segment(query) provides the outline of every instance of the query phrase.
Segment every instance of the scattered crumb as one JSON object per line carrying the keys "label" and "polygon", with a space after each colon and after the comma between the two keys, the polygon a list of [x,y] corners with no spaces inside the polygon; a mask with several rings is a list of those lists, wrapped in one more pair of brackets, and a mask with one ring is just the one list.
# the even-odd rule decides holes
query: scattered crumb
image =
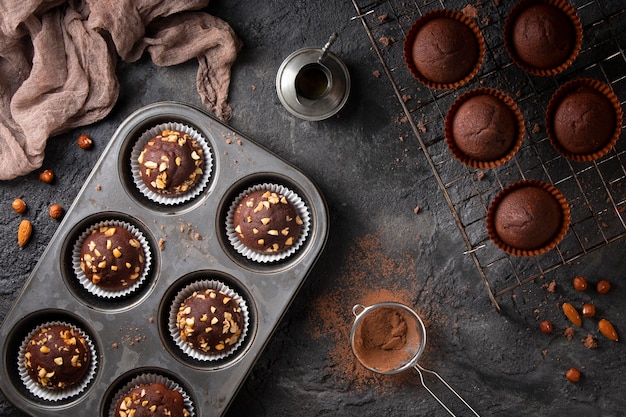
{"label": "scattered crumb", "polygon": [[540,125],[536,123],[533,125],[532,132],[535,133],[539,133],[541,130],[540,126],[538,126]]}
{"label": "scattered crumb", "polygon": [[257,86],[256,88],[256,85],[251,85],[251,89],[254,90],[256,90]]}
{"label": "scattered crumb", "polygon": [[379,78],[381,76],[381,72],[379,70],[375,70],[371,73],[375,76],[373,77]]}
{"label": "scattered crumb", "polygon": [[402,95],[402,101],[406,103],[408,101],[412,98],[410,95]]}
{"label": "scattered crumb", "polygon": [[422,132],[425,133],[427,129],[423,121],[419,121],[417,124],[418,129]]}
{"label": "scattered crumb", "polygon": [[233,141],[229,138],[228,138],[225,140],[226,144],[231,144],[232,142]]}
{"label": "scattered crumb", "polygon": [[552,292],[554,293],[556,288],[556,283],[555,281],[551,281],[548,286],[547,289],[547,291]]}
{"label": "scattered crumb", "polygon": [[404,142],[405,140],[406,139],[402,136],[400,136],[399,139],[400,142]]}
{"label": "scattered crumb", "polygon": [[590,349],[594,349],[598,347],[597,340],[597,339],[590,334],[589,334],[583,339],[581,339],[581,341],[585,347]]}
{"label": "scattered crumb", "polygon": [[482,171],[478,171],[476,175],[477,180],[480,181],[485,178],[485,173]]}
{"label": "scattered crumb", "polygon": [[154,319],[155,318],[151,317],[148,319],[149,323],[154,323]]}
{"label": "scattered crumb", "polygon": [[415,206],[413,210],[414,214],[418,214],[420,210],[420,206]]}
{"label": "scattered crumb", "polygon": [[118,343],[112,343],[112,348],[116,349],[120,346],[119,345]]}
{"label": "scattered crumb", "polygon": [[96,191],[101,191],[102,188],[101,185],[96,185],[95,188]]}
{"label": "scattered crumb", "polygon": [[158,242],[158,246],[161,251],[163,251],[165,247],[165,240],[162,238],[160,238]]}
{"label": "scattered crumb", "polygon": [[564,334],[567,339],[568,340],[572,340],[574,335],[574,329],[571,327],[569,327],[565,329]]}
{"label": "scattered crumb", "polygon": [[477,18],[478,16],[478,11],[475,6],[469,4],[466,6],[461,10],[463,14],[471,18]]}
{"label": "scattered crumb", "polygon": [[377,17],[380,22],[385,22],[383,21],[387,20],[388,16],[387,14],[382,14],[384,15],[381,15]]}
{"label": "scattered crumb", "polygon": [[387,46],[391,43],[391,39],[387,37],[381,37],[379,40],[380,43],[386,46]]}
{"label": "scattered crumb", "polygon": [[195,233],[194,235],[194,239],[199,241],[202,240],[202,236],[198,233]]}
{"label": "scattered crumb", "polygon": [[481,19],[482,24],[486,26],[490,23],[490,19],[487,17],[483,17],[485,18]]}
{"label": "scattered crumb", "polygon": [[543,352],[542,353],[544,357],[547,356],[548,351],[549,350],[545,349],[541,351]]}
{"label": "scattered crumb", "polygon": [[408,122],[408,120],[407,116],[403,116],[399,118],[399,123],[404,123]]}

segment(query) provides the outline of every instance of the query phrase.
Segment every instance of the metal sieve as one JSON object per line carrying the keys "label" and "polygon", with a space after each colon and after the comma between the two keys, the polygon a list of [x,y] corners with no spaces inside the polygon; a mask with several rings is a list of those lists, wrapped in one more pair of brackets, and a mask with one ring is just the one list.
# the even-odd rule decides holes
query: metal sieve
{"label": "metal sieve", "polygon": [[[438,374],[434,371],[423,368],[418,362],[426,346],[426,332],[425,327],[421,319],[415,311],[409,307],[397,302],[382,302],[366,307],[361,304],[357,304],[351,309],[356,318],[353,324],[350,336],[350,341],[353,352],[358,361],[366,368],[376,373],[389,375],[402,372],[412,367],[418,372],[421,383],[429,393],[450,415],[456,416],[437,396],[425,383],[423,374],[424,372],[434,376],[440,381],[475,415],[480,417],[478,413]],[[359,355],[360,347],[356,337],[364,323],[364,319],[371,315],[374,311],[385,308],[407,313],[414,322],[416,333],[413,337],[414,339],[406,349],[407,354],[404,359],[400,358],[395,366],[385,369],[374,366],[372,362],[369,363]],[[411,326],[414,324],[406,323]]]}

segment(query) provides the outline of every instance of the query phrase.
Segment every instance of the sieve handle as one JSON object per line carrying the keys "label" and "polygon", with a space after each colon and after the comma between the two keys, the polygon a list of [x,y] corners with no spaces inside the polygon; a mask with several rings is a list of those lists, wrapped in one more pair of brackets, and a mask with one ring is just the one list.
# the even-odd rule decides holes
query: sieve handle
{"label": "sieve handle", "polygon": [[358,317],[358,315],[362,313],[365,309],[365,305],[364,307],[362,304],[357,304],[353,306],[352,311],[354,316]]}
{"label": "sieve handle", "polygon": [[433,375],[439,379],[448,389],[460,399],[463,403],[475,416],[480,417],[480,415],[458,394],[440,375],[433,371],[424,368],[420,365],[416,363],[414,366],[420,377],[420,381],[424,387],[437,402],[452,416],[456,417],[454,413],[441,401],[429,387],[425,384],[422,372],[426,372]]}

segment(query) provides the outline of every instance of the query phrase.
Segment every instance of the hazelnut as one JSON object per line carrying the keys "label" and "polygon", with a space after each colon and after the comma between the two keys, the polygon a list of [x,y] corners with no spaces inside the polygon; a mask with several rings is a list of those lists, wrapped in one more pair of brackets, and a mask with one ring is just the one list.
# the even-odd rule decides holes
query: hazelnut
{"label": "hazelnut", "polygon": [[539,323],[539,327],[542,333],[547,334],[548,334],[552,333],[553,329],[553,324],[548,320],[544,320]]}
{"label": "hazelnut", "polygon": [[566,373],[566,379],[571,382],[578,382],[580,379],[581,375],[580,371],[576,368],[572,367]]}
{"label": "hazelnut", "polygon": [[596,288],[598,293],[603,294],[604,294],[608,293],[611,287],[611,283],[607,280],[603,279],[598,282]]}
{"label": "hazelnut", "polygon": [[49,207],[49,214],[51,218],[55,219],[59,219],[63,216],[64,212],[64,210],[62,206],[58,204],[54,204]]}
{"label": "hazelnut", "polygon": [[77,143],[79,147],[86,150],[91,149],[93,145],[93,141],[89,135],[85,134],[81,134],[77,139]]}
{"label": "hazelnut", "polygon": [[584,291],[586,290],[588,285],[586,280],[583,276],[578,276],[574,278],[573,282],[574,288],[578,291]]}
{"label": "hazelnut", "polygon": [[25,212],[27,207],[25,202],[20,198],[16,198],[12,203],[12,207],[15,212],[19,213],[23,213]]}
{"label": "hazelnut", "polygon": [[595,304],[585,303],[582,308],[582,315],[589,318],[594,317],[596,312]]}
{"label": "hazelnut", "polygon": [[54,174],[52,170],[48,169],[46,169],[39,174],[39,178],[42,182],[50,184],[54,179]]}

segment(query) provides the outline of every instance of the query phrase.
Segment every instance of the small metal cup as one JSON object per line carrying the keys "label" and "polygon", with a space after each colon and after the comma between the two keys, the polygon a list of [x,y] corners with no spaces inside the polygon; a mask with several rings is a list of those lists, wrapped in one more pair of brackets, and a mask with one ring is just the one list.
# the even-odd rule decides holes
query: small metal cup
{"label": "small metal cup", "polygon": [[304,120],[317,121],[329,118],[338,112],[344,105],[348,99],[350,88],[350,76],[347,68],[339,57],[327,50],[332,42],[330,41],[324,48],[302,48],[289,55],[283,62],[278,71],[276,79],[276,86],[278,97],[285,108],[292,114]]}

